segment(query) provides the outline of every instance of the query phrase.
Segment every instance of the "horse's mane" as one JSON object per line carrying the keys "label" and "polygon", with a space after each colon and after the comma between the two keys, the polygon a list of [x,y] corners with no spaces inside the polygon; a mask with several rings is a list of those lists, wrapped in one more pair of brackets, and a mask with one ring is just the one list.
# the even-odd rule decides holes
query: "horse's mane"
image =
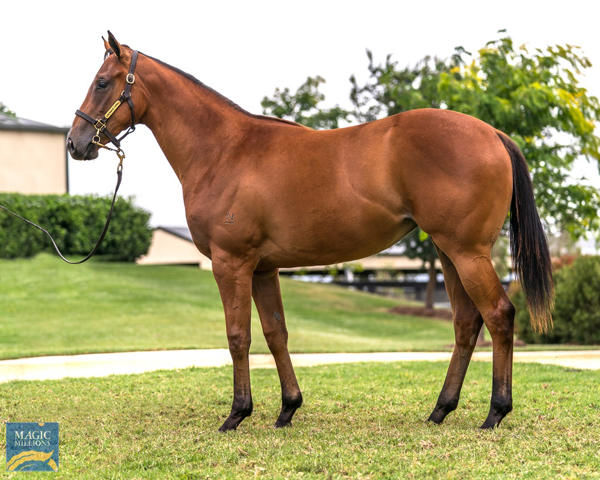
{"label": "horse's mane", "polygon": [[242,113],[252,118],[288,124],[293,126],[302,127],[302,125],[292,121],[270,116],[253,114],[249,112],[228,98],[202,82],[192,75],[159,59],[153,57],[149,55],[139,52],[141,54],[151,59],[161,65],[186,78],[202,88],[207,90],[225,102],[230,106]]}

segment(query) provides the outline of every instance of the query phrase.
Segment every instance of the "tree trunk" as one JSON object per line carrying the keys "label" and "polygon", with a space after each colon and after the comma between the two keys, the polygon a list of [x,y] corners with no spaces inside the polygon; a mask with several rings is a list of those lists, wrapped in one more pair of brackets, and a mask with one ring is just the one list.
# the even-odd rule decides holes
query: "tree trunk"
{"label": "tree trunk", "polygon": [[432,311],[434,304],[434,295],[436,284],[436,279],[437,275],[435,267],[435,258],[430,260],[428,264],[428,277],[429,275],[428,283],[426,288],[425,303],[425,308]]}

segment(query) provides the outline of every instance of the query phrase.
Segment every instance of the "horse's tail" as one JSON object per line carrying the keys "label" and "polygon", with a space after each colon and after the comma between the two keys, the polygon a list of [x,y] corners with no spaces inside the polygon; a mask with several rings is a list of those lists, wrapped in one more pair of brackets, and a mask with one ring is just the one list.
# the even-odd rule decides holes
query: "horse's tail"
{"label": "horse's tail", "polygon": [[528,303],[531,324],[535,331],[542,332],[547,331],[552,325],[552,318],[553,298],[554,290],[550,256],[546,238],[536,207],[533,192],[533,188],[525,158],[516,143],[503,133],[498,132],[499,137],[510,155],[513,175],[513,190],[510,211],[510,243],[514,269],[519,278]]}

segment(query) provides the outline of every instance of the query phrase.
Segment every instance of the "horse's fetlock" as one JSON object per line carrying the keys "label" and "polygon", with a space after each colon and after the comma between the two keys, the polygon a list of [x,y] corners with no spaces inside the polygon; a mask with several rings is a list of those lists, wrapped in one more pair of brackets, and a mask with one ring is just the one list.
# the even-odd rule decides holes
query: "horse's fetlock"
{"label": "horse's fetlock", "polygon": [[438,409],[442,411],[446,414],[447,414],[453,411],[457,408],[459,400],[458,398],[451,398],[449,399],[438,399],[438,401],[436,405],[436,409]]}
{"label": "horse's fetlock", "polygon": [[232,409],[232,413],[238,415],[242,417],[246,417],[251,415],[253,410],[253,403],[251,397],[236,397],[233,402]]}
{"label": "horse's fetlock", "polygon": [[301,406],[303,402],[303,398],[301,392],[298,392],[294,394],[282,394],[282,407],[289,409],[296,409]]}
{"label": "horse's fetlock", "polygon": [[494,411],[499,415],[504,416],[513,410],[512,404],[512,399],[508,398],[493,398],[491,402],[491,406]]}

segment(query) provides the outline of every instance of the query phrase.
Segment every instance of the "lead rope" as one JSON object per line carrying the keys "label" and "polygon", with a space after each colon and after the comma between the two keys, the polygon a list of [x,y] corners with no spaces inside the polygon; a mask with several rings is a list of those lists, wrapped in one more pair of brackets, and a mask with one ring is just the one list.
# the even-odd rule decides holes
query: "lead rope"
{"label": "lead rope", "polygon": [[114,192],[110,208],[104,227],[100,236],[93,248],[83,259],[76,261],[71,261],[64,256],[60,250],[51,234],[46,229],[14,212],[0,203],[0,209],[1,209],[31,225],[46,234],[50,239],[59,257],[65,262],[69,264],[80,264],[85,262],[93,256],[103,240],[108,230],[110,223],[119,188],[122,180],[123,160],[125,156],[121,149],[117,153],[119,159],[119,163],[117,169],[117,181]]}

